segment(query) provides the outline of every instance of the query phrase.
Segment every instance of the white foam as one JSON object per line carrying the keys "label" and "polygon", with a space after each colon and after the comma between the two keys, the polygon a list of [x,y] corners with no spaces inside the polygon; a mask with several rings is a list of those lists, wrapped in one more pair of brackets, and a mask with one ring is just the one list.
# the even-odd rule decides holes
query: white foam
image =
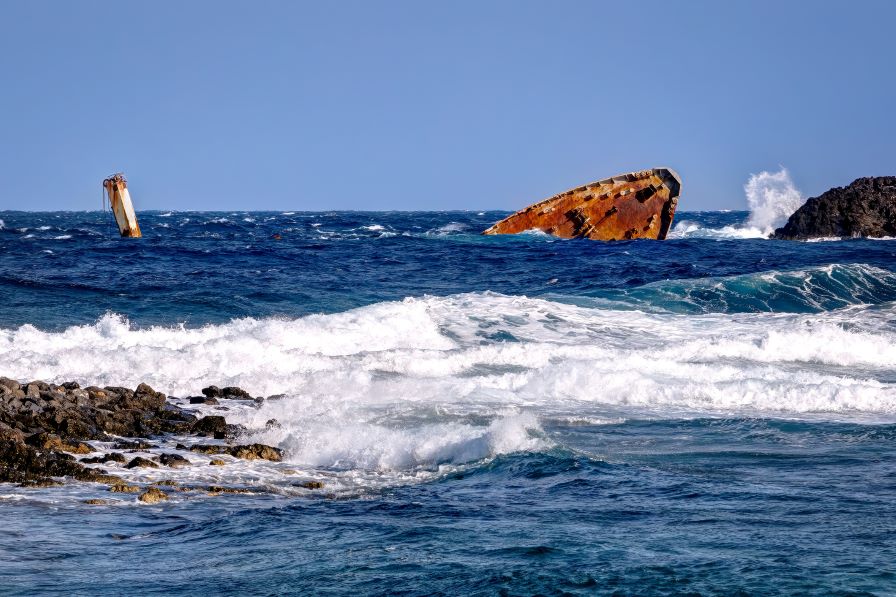
{"label": "white foam", "polygon": [[775,229],[784,225],[791,214],[803,204],[803,197],[794,184],[787,169],[783,167],[777,172],[773,173],[766,171],[751,175],[744,188],[750,214],[744,225],[730,225],[719,228],[705,228],[696,222],[685,220],[678,221],[669,232],[668,238],[704,238],[729,239],[767,238]]}
{"label": "white foam", "polygon": [[451,222],[428,232],[425,234],[440,236],[459,233],[468,229],[467,225],[459,222]]}
{"label": "white foam", "polygon": [[[283,394],[259,406],[228,404],[227,419],[255,430],[254,440],[281,446],[292,466],[333,469],[377,483],[429,475],[499,454],[545,447],[540,419],[610,421],[617,418],[755,414],[763,416],[896,419],[896,391],[891,374],[896,366],[896,306],[856,307],[813,315],[762,313],[689,316],[589,308],[545,300],[482,292],[381,303],[342,313],[291,319],[245,319],[189,330],[182,326],[139,328],[112,314],[95,323],[50,333],[30,326],[0,330],[0,373],[22,380],[77,381],[86,384],[135,386],[142,381],[171,395],[195,395],[204,385],[238,385],[257,395]],[[281,427],[265,428],[269,419],[276,419]]]}
{"label": "white foam", "polygon": [[719,228],[704,228],[699,223],[687,220],[681,220],[674,225],[667,238],[671,239],[690,238],[737,239],[765,238],[769,235],[762,230],[754,227],[734,226],[730,225]]}
{"label": "white foam", "polygon": [[4,229],[5,227],[5,223],[1,218],[0,220],[0,230]]}

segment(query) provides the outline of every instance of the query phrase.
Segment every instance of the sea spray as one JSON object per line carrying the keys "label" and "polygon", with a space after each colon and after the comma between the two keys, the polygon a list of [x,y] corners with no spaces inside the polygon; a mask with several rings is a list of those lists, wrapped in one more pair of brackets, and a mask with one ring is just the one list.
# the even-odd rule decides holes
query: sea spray
{"label": "sea spray", "polygon": [[766,236],[785,223],[791,214],[803,204],[803,197],[792,181],[789,171],[782,166],[779,171],[774,173],[766,171],[751,175],[744,188],[750,213],[746,226],[758,229]]}
{"label": "sea spray", "polygon": [[802,205],[803,197],[794,184],[787,169],[783,167],[777,172],[762,171],[758,174],[751,174],[744,188],[750,214],[745,223],[740,225],[728,225],[717,228],[706,227],[687,219],[682,219],[675,223],[668,237],[672,239],[681,238],[704,238],[729,239],[767,238],[775,229],[783,225],[792,213]]}

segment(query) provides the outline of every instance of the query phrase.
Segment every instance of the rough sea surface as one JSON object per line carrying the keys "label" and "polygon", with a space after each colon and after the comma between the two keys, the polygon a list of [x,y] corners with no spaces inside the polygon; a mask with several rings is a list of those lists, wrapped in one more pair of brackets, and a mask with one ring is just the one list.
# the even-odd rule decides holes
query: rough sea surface
{"label": "rough sea surface", "polygon": [[[679,213],[669,241],[601,242],[556,239],[537,233],[498,237],[478,235],[505,212],[376,213],[139,212],[144,239],[117,239],[108,212],[35,213],[0,211],[0,376],[134,387],[141,381],[178,398],[195,395],[208,384],[239,386],[267,400],[259,406],[201,407],[251,429],[252,439],[285,449],[284,463],[242,462],[212,468],[199,459],[183,470],[107,470],[131,479],[240,485],[253,494],[215,496],[184,494],[158,506],[86,482],[35,490],[0,484],[0,593],[13,595],[230,594],[343,594],[896,595],[896,241],[833,239],[809,243],[764,240],[743,212]],[[87,498],[112,499],[110,506],[84,505]],[[306,481],[324,481],[323,491],[302,488]]]}

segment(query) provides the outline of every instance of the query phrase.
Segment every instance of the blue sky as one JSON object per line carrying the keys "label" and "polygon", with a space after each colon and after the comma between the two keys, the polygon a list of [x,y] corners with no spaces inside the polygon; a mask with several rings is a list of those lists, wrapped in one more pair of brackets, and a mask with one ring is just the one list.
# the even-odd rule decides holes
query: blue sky
{"label": "blue sky", "polygon": [[127,174],[137,209],[515,209],[578,184],[631,170],[667,164],[680,172],[684,182],[681,209],[745,209],[743,186],[750,173],[787,167],[804,195],[814,195],[866,175],[896,174],[896,49],[893,44],[896,3],[890,2],[529,2],[109,2],[0,2],[0,137],[0,209],[99,209],[101,178],[120,169]]}

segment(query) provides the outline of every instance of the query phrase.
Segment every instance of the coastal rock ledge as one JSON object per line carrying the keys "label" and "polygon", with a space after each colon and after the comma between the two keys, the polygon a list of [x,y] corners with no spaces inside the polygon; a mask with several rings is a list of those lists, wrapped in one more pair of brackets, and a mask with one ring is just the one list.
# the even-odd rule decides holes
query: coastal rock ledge
{"label": "coastal rock ledge", "polygon": [[836,187],[817,197],[808,199],[789,219],[785,226],[774,231],[770,238],[785,240],[802,240],[829,237],[883,237],[896,236],[896,176],[859,178],[846,187]]}
{"label": "coastal rock ledge", "polygon": [[[98,464],[118,472],[139,468],[153,469],[186,467],[195,463],[185,455],[198,453],[230,456],[235,459],[281,461],[283,452],[278,448],[256,443],[238,445],[235,441],[248,434],[243,426],[228,424],[223,416],[209,415],[199,418],[196,412],[170,403],[165,394],[155,391],[145,383],[133,390],[121,387],[81,387],[76,383],[51,384],[41,381],[23,383],[0,376],[0,483],[16,483],[24,487],[49,487],[62,484],[66,478],[108,485],[112,493],[135,493],[141,491],[140,501],[156,504],[166,498],[158,488],[143,488],[126,482]],[[177,444],[184,454],[173,453],[158,445],[159,440],[171,443],[172,438],[190,437],[212,438],[222,443],[198,444],[190,448]],[[240,399],[252,398],[240,388],[228,388],[224,396]],[[107,444],[130,453],[110,452]]]}

